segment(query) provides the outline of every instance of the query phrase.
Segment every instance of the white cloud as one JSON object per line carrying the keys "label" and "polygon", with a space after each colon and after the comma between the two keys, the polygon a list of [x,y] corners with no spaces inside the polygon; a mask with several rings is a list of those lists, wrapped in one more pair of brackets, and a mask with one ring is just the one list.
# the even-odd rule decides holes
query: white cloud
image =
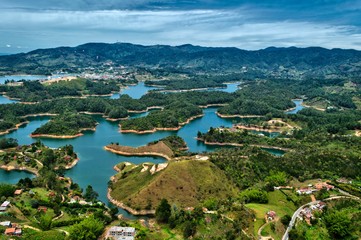
{"label": "white cloud", "polygon": [[208,46],[233,46],[246,49],[257,49],[272,46],[296,46],[300,47],[315,46],[320,46],[328,48],[350,48],[361,49],[361,38],[360,29],[352,26],[339,26],[328,24],[303,21],[262,21],[261,16],[256,20],[253,12],[248,9],[235,9],[233,10],[203,10],[181,11],[132,11],[120,10],[79,12],[81,11],[41,11],[33,12],[29,11],[17,12],[5,12],[0,15],[0,31],[4,33],[0,41],[12,42],[19,46],[27,45],[31,48],[55,47],[62,45],[76,45],[88,42],[114,42],[118,41],[145,44],[166,44],[175,45],[187,43]]}
{"label": "white cloud", "polygon": [[6,44],[6,47],[9,48],[12,46],[10,44]]}

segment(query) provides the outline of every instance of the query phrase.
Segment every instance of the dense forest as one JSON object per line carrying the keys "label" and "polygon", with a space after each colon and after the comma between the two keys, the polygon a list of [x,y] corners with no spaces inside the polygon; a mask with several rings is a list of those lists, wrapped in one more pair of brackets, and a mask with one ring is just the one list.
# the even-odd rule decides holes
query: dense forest
{"label": "dense forest", "polygon": [[248,147],[240,148],[223,149],[211,154],[210,160],[225,172],[242,190],[255,185],[258,182],[267,183],[266,178],[273,172],[284,172],[289,176],[297,178],[301,181],[317,178],[335,178],[342,176],[352,178],[360,177],[361,165],[361,149],[350,151],[347,149],[311,148],[307,148],[303,150],[293,151],[285,154],[280,158],[258,148]]}
{"label": "dense forest", "polygon": [[163,110],[159,111],[153,111],[145,117],[125,120],[120,122],[122,130],[138,130],[136,131],[152,130],[158,128],[176,128],[180,126],[184,123],[191,118],[202,114],[202,110],[195,105],[185,102],[178,101],[166,106]]}
{"label": "dense forest", "polygon": [[62,135],[75,135],[80,133],[84,129],[92,129],[96,126],[97,122],[90,116],[86,115],[73,113],[69,112],[64,114],[53,117],[50,121],[36,129],[31,135],[42,135],[42,134],[59,136]]}
{"label": "dense forest", "polygon": [[240,81],[244,76],[240,74],[223,74],[221,75],[199,75],[191,76],[190,78],[174,80],[159,80],[155,81],[153,80],[149,80],[145,81],[145,84],[151,86],[161,86],[164,87],[158,91],[179,90],[183,90],[213,88],[226,88],[226,85],[223,83],[235,82]]}

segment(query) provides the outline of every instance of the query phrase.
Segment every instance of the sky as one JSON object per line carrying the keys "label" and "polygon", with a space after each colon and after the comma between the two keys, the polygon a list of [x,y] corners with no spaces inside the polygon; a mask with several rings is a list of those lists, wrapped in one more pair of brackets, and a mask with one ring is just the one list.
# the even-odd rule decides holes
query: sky
{"label": "sky", "polygon": [[300,47],[319,46],[327,48],[361,49],[361,0],[265,0],[261,1],[253,0],[0,0],[0,53],[11,53],[28,52],[35,49],[65,46],[75,46],[90,42],[104,42],[108,43],[125,42],[147,45],[163,44],[168,45],[175,45],[190,44],[203,46],[226,47],[236,47],[249,50],[263,49],[271,46],[280,47],[288,47],[293,46]]}

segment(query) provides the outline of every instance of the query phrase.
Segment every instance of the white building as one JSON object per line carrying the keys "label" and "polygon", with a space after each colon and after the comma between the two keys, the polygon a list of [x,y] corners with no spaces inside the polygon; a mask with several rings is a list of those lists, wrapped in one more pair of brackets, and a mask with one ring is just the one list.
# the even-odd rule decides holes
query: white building
{"label": "white building", "polygon": [[112,239],[119,240],[134,240],[135,234],[135,228],[131,227],[126,227],[112,226],[108,231],[107,237]]}

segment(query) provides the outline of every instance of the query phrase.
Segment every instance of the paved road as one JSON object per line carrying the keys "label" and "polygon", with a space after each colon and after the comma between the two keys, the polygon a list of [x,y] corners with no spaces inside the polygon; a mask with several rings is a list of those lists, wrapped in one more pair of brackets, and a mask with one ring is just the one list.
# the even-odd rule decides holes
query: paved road
{"label": "paved road", "polygon": [[[321,201],[313,201],[301,206],[301,207],[296,210],[293,215],[288,227],[287,228],[285,233],[282,238],[282,240],[288,240],[289,238],[289,232],[293,227],[298,216],[303,208],[310,205],[314,205],[320,202]],[[346,198],[357,200],[360,200],[360,198],[352,195],[344,191],[340,190],[339,189],[340,193],[347,195],[345,196],[336,196],[325,199],[322,201],[327,201],[332,200]]]}
{"label": "paved road", "polygon": [[303,208],[307,206],[316,204],[320,202],[321,201],[314,201],[303,205],[296,210],[293,215],[284,235],[283,234],[282,240],[288,240],[289,236],[289,231],[293,228],[293,224],[294,225],[297,218]]}

